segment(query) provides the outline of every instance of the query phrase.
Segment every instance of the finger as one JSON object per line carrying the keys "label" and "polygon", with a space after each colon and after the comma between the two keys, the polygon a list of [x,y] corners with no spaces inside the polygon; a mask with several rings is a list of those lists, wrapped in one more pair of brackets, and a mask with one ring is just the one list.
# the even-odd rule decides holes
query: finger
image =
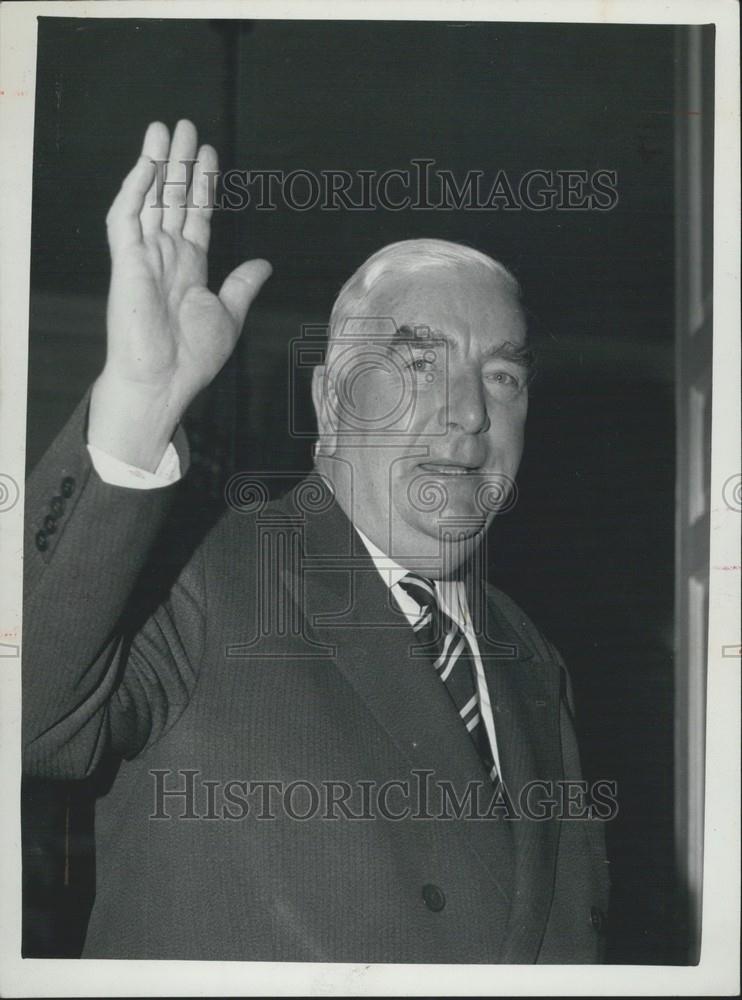
{"label": "finger", "polygon": [[112,252],[141,241],[142,237],[140,217],[146,194],[152,182],[155,169],[150,157],[140,156],[135,165],[124,180],[120,190],[110,208],[106,218],[109,242]]}
{"label": "finger", "polygon": [[175,234],[181,233],[183,227],[197,145],[197,134],[194,124],[183,118],[178,122],[174,131],[170,148],[162,198],[163,206],[162,227],[165,231]]}
{"label": "finger", "polygon": [[192,183],[192,197],[189,201],[183,231],[183,236],[200,247],[204,252],[208,250],[210,235],[210,222],[213,210],[218,167],[218,157],[213,147],[205,145],[200,148],[194,171]]}
{"label": "finger", "polygon": [[248,309],[263,285],[272,272],[272,267],[267,260],[257,259],[242,264],[235,269],[225,280],[219,292],[219,298],[232,316],[239,331],[243,326]]}
{"label": "finger", "polygon": [[155,164],[155,174],[154,179],[145,197],[145,203],[140,218],[142,230],[145,237],[154,233],[161,228],[162,216],[162,183],[164,178],[170,142],[169,130],[162,122],[152,122],[146,131],[142,149],[142,154],[152,159]]}

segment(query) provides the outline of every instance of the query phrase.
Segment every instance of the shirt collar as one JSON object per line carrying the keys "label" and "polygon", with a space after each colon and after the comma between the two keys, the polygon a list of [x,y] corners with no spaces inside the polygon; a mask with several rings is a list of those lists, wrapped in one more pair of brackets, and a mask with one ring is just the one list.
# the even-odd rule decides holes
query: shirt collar
{"label": "shirt collar", "polygon": [[352,525],[362,540],[372,559],[376,568],[384,580],[388,587],[392,587],[409,572],[404,567],[388,556],[373,543],[361,530],[357,525]]}
{"label": "shirt collar", "polygon": [[[435,580],[434,584],[440,606],[453,621],[466,631],[468,624],[468,611],[465,590],[461,580]],[[353,526],[366,547],[378,572],[387,586],[391,589],[409,572],[376,546],[356,525]],[[394,591],[397,601],[402,604],[404,610],[417,604],[411,596],[401,588]]]}
{"label": "shirt collar", "polygon": [[[462,581],[454,580],[439,581],[434,581],[440,605],[450,618],[463,628],[468,624],[468,610],[465,589]],[[394,560],[373,543],[357,525],[353,524],[354,529],[361,539],[382,579],[388,588],[393,588],[409,571]],[[404,590],[401,595],[402,601],[416,603]],[[318,473],[330,489],[334,493],[332,483],[322,473]]]}

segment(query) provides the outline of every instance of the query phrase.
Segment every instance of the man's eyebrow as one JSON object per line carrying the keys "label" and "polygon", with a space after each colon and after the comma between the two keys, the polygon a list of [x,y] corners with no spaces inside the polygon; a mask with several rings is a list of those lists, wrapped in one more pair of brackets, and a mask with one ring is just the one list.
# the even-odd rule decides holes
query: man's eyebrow
{"label": "man's eyebrow", "polygon": [[[519,345],[509,341],[500,344],[491,346],[483,351],[482,360],[498,359],[507,361],[525,368],[529,376],[533,374],[535,367],[535,352],[527,344]],[[413,327],[405,324],[396,328],[393,339],[394,343],[411,343],[422,346],[428,343],[445,343],[455,347],[451,340],[444,334],[434,333],[427,327]]]}
{"label": "man's eyebrow", "polygon": [[530,371],[534,368],[535,360],[534,351],[527,345],[518,345],[508,341],[506,341],[499,345],[494,345],[483,352],[483,360],[496,359],[506,360],[524,367]]}
{"label": "man's eyebrow", "polygon": [[416,342],[420,343],[449,341],[444,335],[434,334],[428,326],[420,326],[410,327],[407,323],[396,327],[393,337],[393,342]]}

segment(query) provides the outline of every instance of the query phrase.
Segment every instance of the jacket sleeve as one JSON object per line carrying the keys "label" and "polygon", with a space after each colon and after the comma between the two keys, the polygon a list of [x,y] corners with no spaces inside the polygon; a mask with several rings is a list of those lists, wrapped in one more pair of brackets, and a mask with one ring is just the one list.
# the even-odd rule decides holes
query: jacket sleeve
{"label": "jacket sleeve", "polygon": [[55,778],[82,778],[90,775],[107,752],[130,757],[159,738],[183,711],[195,683],[205,623],[202,565],[199,554],[187,561],[152,612],[142,613],[148,602],[136,598],[146,587],[154,547],[171,513],[178,485],[144,491],[105,484],[93,468],[85,442],[88,401],[86,396],[30,477],[26,489],[24,564],[23,666],[23,771],[32,776]]}

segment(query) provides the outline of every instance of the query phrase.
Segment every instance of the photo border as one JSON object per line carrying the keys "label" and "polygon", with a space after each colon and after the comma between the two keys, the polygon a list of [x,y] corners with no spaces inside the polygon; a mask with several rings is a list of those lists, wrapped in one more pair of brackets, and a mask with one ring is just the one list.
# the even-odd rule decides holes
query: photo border
{"label": "photo border", "polygon": [[[0,137],[3,152],[0,191],[3,224],[0,263],[0,495],[2,502],[0,552],[3,586],[0,598],[0,779],[4,806],[0,834],[0,989],[2,996],[335,995],[735,995],[739,992],[740,784],[739,554],[740,512],[726,502],[725,484],[740,472],[739,63],[739,6],[731,0],[615,0],[611,3],[589,0],[510,0],[455,2],[407,0],[334,0],[258,0],[198,2],[191,0],[106,0],[102,2],[6,2],[0,9]],[[697,966],[565,966],[399,965],[169,961],[21,959],[20,692],[22,526],[29,312],[29,279],[36,54],[36,18],[40,17],[207,19],[301,19],[562,22],[716,25],[716,70],[714,200],[714,323],[710,554],[703,929],[702,958]]]}

